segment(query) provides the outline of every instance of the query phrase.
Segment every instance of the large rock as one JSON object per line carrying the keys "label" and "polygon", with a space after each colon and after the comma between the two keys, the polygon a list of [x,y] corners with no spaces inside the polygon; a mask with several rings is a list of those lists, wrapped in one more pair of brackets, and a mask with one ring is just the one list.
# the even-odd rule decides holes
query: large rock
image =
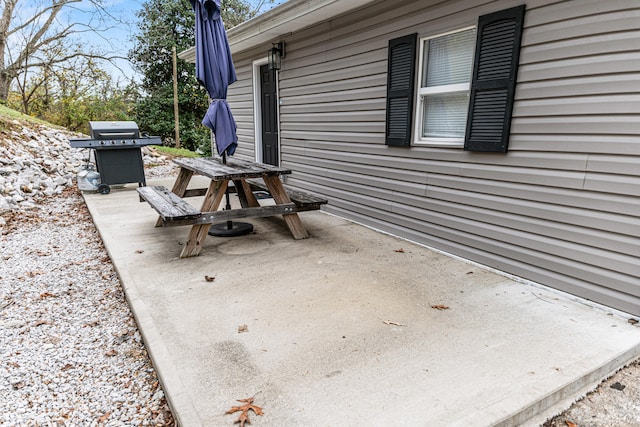
{"label": "large rock", "polygon": [[78,171],[82,163],[83,153],[77,153],[84,150],[72,149],[68,142],[69,138],[83,137],[78,134],[41,126],[28,127],[18,122],[13,122],[14,128],[9,137],[0,141],[0,213],[27,207],[40,202],[44,198],[61,192],[63,188],[74,184],[72,178]]}
{"label": "large rock", "polygon": [[12,210],[16,207],[15,204],[11,198],[0,196],[0,215],[4,214]]}
{"label": "large rock", "polygon": [[[13,210],[30,207],[46,198],[59,194],[66,188],[76,185],[75,180],[77,174],[93,156],[90,149],[71,148],[69,142],[70,138],[84,138],[88,136],[40,125],[27,126],[14,120],[14,129],[0,138],[0,214]],[[143,151],[144,165],[168,163],[168,159],[161,157],[148,149]]]}

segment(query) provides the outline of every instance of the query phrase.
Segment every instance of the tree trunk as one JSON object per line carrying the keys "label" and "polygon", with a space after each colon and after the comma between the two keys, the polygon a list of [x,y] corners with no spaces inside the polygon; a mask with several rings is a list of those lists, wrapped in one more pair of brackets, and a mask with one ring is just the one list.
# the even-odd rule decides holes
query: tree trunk
{"label": "tree trunk", "polygon": [[12,78],[6,67],[5,60],[5,51],[7,47],[7,38],[9,34],[9,30],[14,10],[18,0],[5,0],[3,9],[0,16],[0,101],[6,101],[9,93],[9,85],[11,84]]}
{"label": "tree trunk", "polygon": [[11,82],[11,80],[8,75],[4,72],[0,72],[0,103],[7,100],[9,91],[9,86]]}

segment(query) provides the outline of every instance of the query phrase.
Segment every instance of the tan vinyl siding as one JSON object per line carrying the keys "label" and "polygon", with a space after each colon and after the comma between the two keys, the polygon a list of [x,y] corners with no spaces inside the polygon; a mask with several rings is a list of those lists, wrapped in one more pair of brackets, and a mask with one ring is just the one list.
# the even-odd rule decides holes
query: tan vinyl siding
{"label": "tan vinyl siding", "polygon": [[[458,148],[442,148],[414,145],[409,148],[384,146],[386,95],[387,46],[389,39],[416,32],[423,37],[474,25],[480,15],[519,5],[519,1],[416,1],[378,2],[366,8],[287,36],[287,53],[279,80],[282,165],[294,170],[287,183],[329,197],[327,211],[533,281],[563,290],[640,316],[640,3],[636,0],[528,0],[509,150],[506,154],[470,153]],[[253,159],[253,97],[251,60],[257,59],[258,51],[238,54],[240,84],[229,92],[241,137],[239,153]]]}

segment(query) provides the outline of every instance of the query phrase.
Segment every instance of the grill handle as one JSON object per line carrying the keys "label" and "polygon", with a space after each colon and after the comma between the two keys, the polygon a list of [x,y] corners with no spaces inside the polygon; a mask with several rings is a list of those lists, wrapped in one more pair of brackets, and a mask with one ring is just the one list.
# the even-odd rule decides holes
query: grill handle
{"label": "grill handle", "polygon": [[111,133],[101,132],[96,135],[100,138],[133,138],[137,137],[135,132],[121,132]]}

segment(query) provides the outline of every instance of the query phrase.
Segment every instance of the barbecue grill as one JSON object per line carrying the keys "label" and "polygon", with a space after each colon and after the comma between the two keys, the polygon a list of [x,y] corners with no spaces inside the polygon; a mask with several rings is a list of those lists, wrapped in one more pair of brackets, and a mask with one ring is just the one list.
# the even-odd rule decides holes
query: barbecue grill
{"label": "barbecue grill", "polygon": [[146,186],[142,156],[141,147],[148,145],[161,145],[161,139],[157,136],[140,135],[139,129],[136,123],[132,121],[89,121],[91,139],[69,139],[70,145],[75,148],[90,148],[94,149],[97,170],[100,175],[101,183],[97,191],[103,194],[110,193],[110,185],[114,185],[130,183],[137,183],[141,186]]}

